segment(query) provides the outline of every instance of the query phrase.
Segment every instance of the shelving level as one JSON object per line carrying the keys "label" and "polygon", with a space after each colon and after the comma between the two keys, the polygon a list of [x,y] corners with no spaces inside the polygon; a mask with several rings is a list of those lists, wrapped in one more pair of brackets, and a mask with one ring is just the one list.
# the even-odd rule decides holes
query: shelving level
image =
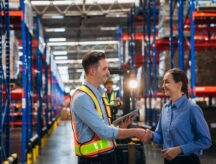
{"label": "shelving level", "polygon": [[[33,149],[37,149],[37,154],[39,147],[43,146],[46,133],[52,128],[60,114],[60,110],[62,106],[64,97],[63,89],[59,87],[60,79],[56,80],[52,74],[57,71],[56,68],[51,71],[51,67],[50,54],[46,46],[43,34],[43,30],[38,17],[36,19],[36,30],[33,34],[33,18],[31,6],[31,2],[22,0],[20,1],[5,1],[5,3],[1,3],[1,11],[2,16],[0,20],[3,26],[0,30],[1,42],[3,43],[1,46],[1,54],[0,58],[2,62],[7,61],[0,65],[0,76],[1,90],[0,88],[1,101],[0,105],[2,113],[0,120],[2,122],[0,135],[1,139],[0,145],[1,149],[1,161],[5,160],[11,153],[17,153],[19,160],[22,163],[28,162],[34,160],[37,155]],[[18,42],[13,41],[16,45],[20,52],[15,51],[16,46],[10,46],[12,41],[11,39],[12,34],[17,38]],[[2,53],[5,48],[6,52],[5,59],[2,58]],[[14,69],[17,63],[21,63],[16,70]],[[6,34],[6,39],[2,38],[3,34]],[[51,101],[58,102],[55,104],[51,103]],[[2,67],[6,65],[6,70]],[[14,6],[9,8],[9,5]],[[12,50],[14,50],[12,55]]]}
{"label": "shelving level", "polygon": [[[157,97],[163,102],[166,97],[161,93],[162,89],[160,86],[161,79],[166,70],[174,67],[178,67],[186,71],[190,80],[191,95],[192,99],[197,100],[196,95],[194,92],[197,87],[213,87],[216,85],[215,76],[215,61],[216,41],[215,28],[216,20],[215,1],[184,1],[178,0],[174,1],[166,0],[165,2],[144,0],[139,2],[142,8],[132,8],[130,13],[128,16],[128,31],[126,34],[125,29],[121,29],[119,35],[121,39],[123,50],[120,54],[124,54],[124,58],[119,56],[124,59],[124,65],[131,70],[135,70],[136,75],[139,66],[143,71],[142,75],[144,86],[144,107],[146,112],[145,116],[146,123],[150,125],[155,124],[152,120],[155,118],[152,115],[153,107],[157,101]],[[207,64],[210,68],[209,70],[203,69]],[[137,21],[142,14],[143,17],[141,21]],[[143,27],[143,35],[140,35],[141,29]],[[142,48],[137,48],[140,43]]]}

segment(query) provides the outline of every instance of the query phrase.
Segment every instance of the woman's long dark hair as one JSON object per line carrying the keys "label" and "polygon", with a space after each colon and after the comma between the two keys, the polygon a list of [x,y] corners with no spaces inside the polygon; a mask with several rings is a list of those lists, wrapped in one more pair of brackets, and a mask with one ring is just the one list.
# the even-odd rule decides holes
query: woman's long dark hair
{"label": "woman's long dark hair", "polygon": [[188,80],[187,76],[185,72],[178,68],[174,68],[169,70],[165,73],[170,73],[172,75],[175,82],[182,82],[182,86],[181,91],[188,97],[189,97],[188,88]]}

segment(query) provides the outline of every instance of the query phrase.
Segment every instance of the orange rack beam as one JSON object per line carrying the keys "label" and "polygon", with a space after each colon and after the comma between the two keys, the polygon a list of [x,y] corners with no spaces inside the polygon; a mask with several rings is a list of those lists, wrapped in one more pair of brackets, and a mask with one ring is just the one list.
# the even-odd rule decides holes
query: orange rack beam
{"label": "orange rack beam", "polygon": [[197,86],[194,88],[194,92],[195,96],[216,96],[216,86]]}
{"label": "orange rack beam", "polygon": [[[23,16],[22,11],[18,10],[13,11],[15,10],[11,11],[9,11],[9,15],[12,17],[21,17],[22,19],[22,14]],[[2,10],[2,16],[4,16],[4,12]]]}

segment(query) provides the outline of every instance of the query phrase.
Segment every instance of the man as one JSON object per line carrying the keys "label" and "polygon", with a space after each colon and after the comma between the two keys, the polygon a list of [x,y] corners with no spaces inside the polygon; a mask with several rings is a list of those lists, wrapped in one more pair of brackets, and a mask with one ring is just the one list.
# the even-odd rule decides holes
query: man
{"label": "man", "polygon": [[110,79],[109,79],[105,82],[104,86],[105,85],[107,97],[108,97],[108,101],[110,105],[118,105],[122,103],[120,98],[118,94],[113,89],[113,81]]}
{"label": "man", "polygon": [[[72,107],[71,112],[73,132],[74,132],[75,150],[76,155],[79,156],[79,164],[89,164],[100,163],[106,164],[110,163],[114,164],[116,163],[114,151],[116,144],[114,139],[117,138],[121,139],[131,137],[136,137],[142,139],[146,130],[138,128],[131,129],[119,128],[110,125],[110,114],[105,99],[101,98],[104,91],[100,86],[100,85],[105,83],[108,78],[110,74],[108,67],[108,63],[105,57],[105,54],[101,52],[90,52],[83,57],[82,63],[85,73],[85,80],[82,86],[78,89],[77,89],[72,97]],[[131,119],[127,119],[121,127],[125,127],[133,121]]]}

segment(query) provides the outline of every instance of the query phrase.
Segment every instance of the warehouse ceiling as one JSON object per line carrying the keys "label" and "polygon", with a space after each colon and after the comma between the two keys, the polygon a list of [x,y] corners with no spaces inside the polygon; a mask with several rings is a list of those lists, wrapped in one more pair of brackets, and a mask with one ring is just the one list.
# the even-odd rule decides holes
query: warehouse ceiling
{"label": "warehouse ceiling", "polygon": [[32,0],[33,10],[41,17],[41,21],[44,28],[46,38],[49,46],[50,46],[61,77],[64,84],[72,89],[80,85],[82,73],[81,60],[85,53],[93,50],[105,52],[109,61],[111,70],[119,67],[118,54],[118,39],[116,35],[116,31],[119,25],[126,25],[127,15],[136,0],[60,0],[52,0],[48,1],[40,0]]}

